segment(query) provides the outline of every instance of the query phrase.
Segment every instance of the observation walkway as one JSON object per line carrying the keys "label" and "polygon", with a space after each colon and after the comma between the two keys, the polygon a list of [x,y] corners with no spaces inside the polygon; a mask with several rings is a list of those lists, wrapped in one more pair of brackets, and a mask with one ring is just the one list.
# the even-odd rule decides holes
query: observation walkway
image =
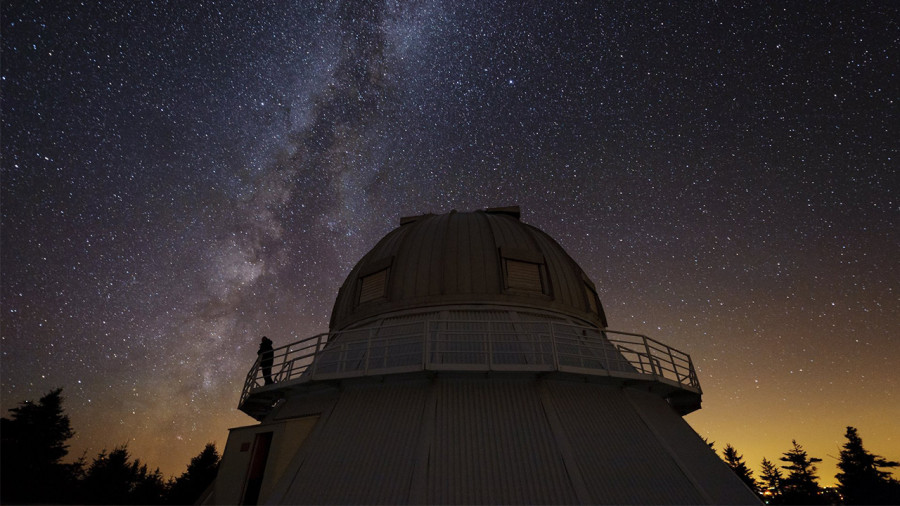
{"label": "observation walkway", "polygon": [[250,416],[261,420],[287,392],[311,383],[369,376],[378,376],[425,371],[564,373],[592,379],[613,378],[626,385],[642,385],[660,393],[681,415],[699,409],[702,391],[689,355],[644,335],[575,325],[563,322],[426,320],[387,326],[371,327],[315,335],[272,350],[271,384],[265,385],[259,356],[247,375],[238,407]]}

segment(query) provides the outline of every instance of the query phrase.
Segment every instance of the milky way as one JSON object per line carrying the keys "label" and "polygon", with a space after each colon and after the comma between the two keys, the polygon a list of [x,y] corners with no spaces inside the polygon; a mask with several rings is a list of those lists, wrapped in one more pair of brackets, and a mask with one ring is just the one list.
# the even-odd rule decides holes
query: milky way
{"label": "milky way", "polygon": [[356,261],[406,215],[519,204],[525,221],[555,237],[596,282],[612,328],[648,334],[693,355],[705,393],[703,409],[686,420],[720,447],[730,441],[755,468],[763,455],[774,461],[795,439],[823,459],[823,482],[832,482],[835,455],[846,425],[854,425],[874,452],[900,459],[895,422],[900,416],[898,265],[898,46],[898,6],[885,3],[611,3],[337,2],[333,3],[123,2],[83,5],[66,2],[2,3],[2,408],[62,386],[74,428],[73,456],[127,443],[134,455],[175,475],[210,440],[223,447],[228,428],[253,422],[234,407],[261,334],[281,344],[326,330],[336,290]]}

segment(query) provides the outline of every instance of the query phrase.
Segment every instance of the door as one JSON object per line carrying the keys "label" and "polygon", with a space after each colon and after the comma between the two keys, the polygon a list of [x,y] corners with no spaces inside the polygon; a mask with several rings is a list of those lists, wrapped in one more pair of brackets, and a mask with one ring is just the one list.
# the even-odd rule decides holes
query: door
{"label": "door", "polygon": [[244,489],[243,498],[240,504],[249,505],[256,505],[258,501],[264,474],[273,435],[273,431],[256,434],[252,449],[251,457]]}

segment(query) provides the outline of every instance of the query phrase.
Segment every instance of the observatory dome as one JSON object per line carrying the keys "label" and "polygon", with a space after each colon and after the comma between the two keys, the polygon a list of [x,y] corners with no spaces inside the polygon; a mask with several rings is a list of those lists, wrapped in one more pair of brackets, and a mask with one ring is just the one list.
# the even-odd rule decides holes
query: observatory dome
{"label": "observatory dome", "polygon": [[526,310],[552,311],[600,327],[606,327],[607,323],[595,286],[584,272],[556,241],[543,232],[520,221],[519,207],[504,207],[472,212],[455,212],[439,215],[429,214],[401,219],[400,226],[389,233],[357,263],[340,289],[332,313],[330,328],[332,332],[348,329],[376,317],[463,305],[469,308],[491,306],[516,307]]}
{"label": "observatory dome", "polygon": [[521,222],[517,206],[405,218],[357,263],[337,294],[329,331],[261,352],[245,378],[239,408],[262,423],[231,430],[209,504],[758,504],[756,497],[680,416],[700,408],[702,391],[690,355],[644,335],[608,329],[595,286],[562,247],[543,232]]}

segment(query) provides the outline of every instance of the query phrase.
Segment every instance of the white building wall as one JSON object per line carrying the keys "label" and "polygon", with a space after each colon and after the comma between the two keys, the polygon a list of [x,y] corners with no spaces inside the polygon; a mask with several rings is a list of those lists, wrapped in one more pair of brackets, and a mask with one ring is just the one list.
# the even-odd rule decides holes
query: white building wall
{"label": "white building wall", "polygon": [[312,414],[303,406],[318,406],[322,414],[315,428],[291,430],[289,425],[309,418],[289,419],[231,431],[215,494],[217,503],[238,503],[250,455],[235,450],[264,430],[276,430],[260,501],[273,504],[572,504],[759,504],[756,498],[660,396],[624,387],[623,383],[610,380],[585,381],[572,376],[544,376],[516,373],[422,373],[404,377],[392,376],[346,380],[304,401],[303,393],[288,399],[269,419]]}

